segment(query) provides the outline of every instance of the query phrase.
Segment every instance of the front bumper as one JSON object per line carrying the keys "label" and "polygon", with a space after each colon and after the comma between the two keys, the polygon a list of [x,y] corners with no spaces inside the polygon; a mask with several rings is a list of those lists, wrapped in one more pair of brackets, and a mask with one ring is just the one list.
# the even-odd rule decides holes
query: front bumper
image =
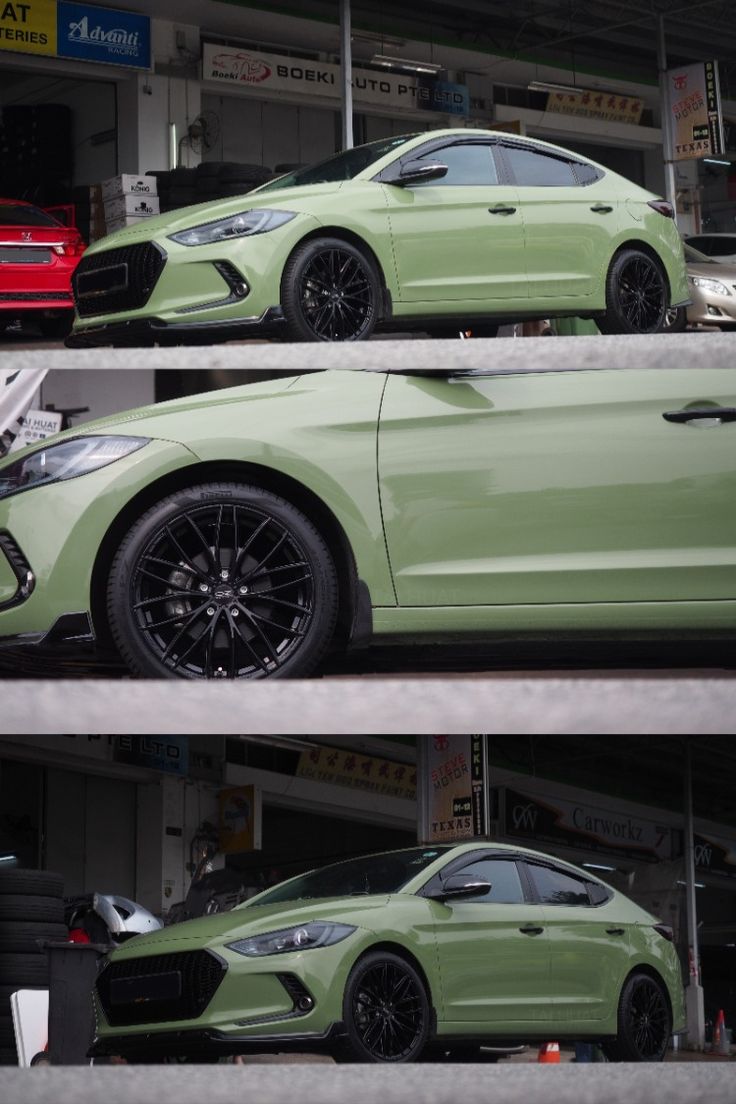
{"label": "front bumper", "polygon": [[690,325],[729,326],[736,328],[736,284],[728,295],[718,294],[691,284],[690,291],[692,299],[687,311],[687,320]]}
{"label": "front bumper", "polygon": [[184,1056],[191,1058],[213,1058],[235,1055],[248,1052],[273,1053],[290,1051],[303,1052],[329,1050],[334,1043],[345,1035],[344,1023],[339,1022],[332,1025],[324,1032],[293,1033],[288,1035],[268,1034],[257,1036],[233,1036],[217,1030],[200,1029],[155,1033],[98,1037],[88,1052],[89,1057],[121,1056],[129,1060]]}
{"label": "front bumper", "polygon": [[256,337],[270,338],[277,337],[283,331],[285,320],[281,307],[270,307],[259,316],[223,321],[187,322],[169,322],[157,317],[143,318],[85,326],[76,330],[64,340],[68,348],[84,348],[102,346],[129,347],[159,345],[211,344],[218,342]]}

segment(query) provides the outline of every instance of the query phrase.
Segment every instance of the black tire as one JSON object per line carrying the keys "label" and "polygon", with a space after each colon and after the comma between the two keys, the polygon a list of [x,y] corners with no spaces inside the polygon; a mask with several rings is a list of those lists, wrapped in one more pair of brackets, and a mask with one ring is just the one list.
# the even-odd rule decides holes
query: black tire
{"label": "black tire", "polygon": [[61,899],[64,891],[64,882],[62,876],[51,872],[19,869],[5,871],[0,876],[0,897],[7,894],[18,895],[51,897]]}
{"label": "black tire", "polygon": [[39,952],[23,954],[0,953],[0,976],[4,981],[4,985],[9,987],[11,993],[23,988],[45,987],[48,983],[48,966],[46,956]]}
{"label": "black tire", "polygon": [[669,308],[666,312],[665,317],[665,321],[662,328],[664,333],[677,333],[685,331],[687,324],[687,312],[685,307],[679,307],[677,308]]}
{"label": "black tire", "polygon": [[259,487],[236,483],[208,483],[177,491],[148,510],[129,530],[113,560],[108,583],[108,617],[113,636],[122,657],[134,673],[147,677],[226,678],[305,677],[319,664],[332,640],[337,617],[338,595],[336,570],[327,543],[308,518],[285,499]]}
{"label": "black tire", "polygon": [[39,897],[30,897],[8,894],[0,898],[0,921],[4,920],[40,923],[64,924],[64,905],[62,899]]}
{"label": "black tire", "polygon": [[430,1031],[430,1003],[423,981],[412,965],[402,958],[389,952],[376,951],[366,955],[355,964],[347,980],[343,1004],[343,1016],[349,1048],[354,1060],[375,1063],[404,1063],[418,1060],[427,1043]]}
{"label": "black tire", "polygon": [[222,164],[218,174],[220,181],[226,181],[235,180],[239,181],[246,180],[261,183],[271,178],[273,174],[269,168],[265,166],[245,163],[228,163],[226,162]]}
{"label": "black tire", "polygon": [[0,953],[34,953],[39,951],[38,940],[67,941],[69,932],[65,924],[58,924],[31,922],[21,923],[14,921],[0,920]]}
{"label": "black tire", "polygon": [[0,1047],[0,1066],[16,1066],[18,1062],[16,1049],[14,1047]]}
{"label": "black tire", "polygon": [[666,277],[661,263],[650,255],[634,248],[623,248],[613,257],[606,279],[606,314],[596,321],[601,332],[611,334],[640,333],[661,333],[665,320],[669,297]]}
{"label": "black tire", "polygon": [[368,340],[379,319],[381,296],[381,281],[374,262],[357,247],[339,238],[323,237],[312,239],[297,246],[287,261],[282,275],[281,300],[290,339],[298,341],[349,341]]}
{"label": "black tire", "polygon": [[663,1060],[669,1043],[672,1027],[672,1018],[668,999],[663,984],[646,973],[632,973],[624,984],[619,1002],[616,1039],[603,1043],[602,1048],[607,1059],[612,1062],[658,1062]]}
{"label": "black tire", "polygon": [[8,1048],[15,1045],[15,1036],[12,1016],[0,1012],[0,1048]]}
{"label": "black tire", "polygon": [[31,989],[42,989],[46,987],[48,978],[44,978],[44,982],[37,982],[34,984],[4,984],[0,986],[0,1016],[11,1014],[10,1003],[10,998],[12,994],[22,988]]}

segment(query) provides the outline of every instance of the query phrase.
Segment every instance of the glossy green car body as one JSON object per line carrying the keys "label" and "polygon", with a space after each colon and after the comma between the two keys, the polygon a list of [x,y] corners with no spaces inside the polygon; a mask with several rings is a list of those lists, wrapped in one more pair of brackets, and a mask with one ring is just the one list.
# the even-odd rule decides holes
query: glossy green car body
{"label": "glossy green car body", "polygon": [[[471,320],[507,321],[528,318],[580,315],[599,318],[612,308],[606,279],[620,251],[632,248],[654,259],[664,275],[666,305],[680,305],[689,299],[681,242],[673,218],[663,216],[657,196],[612,172],[547,143],[492,132],[454,129],[373,144],[389,150],[348,178],[284,188],[287,177],[240,197],[202,204],[149,219],[92,244],[74,278],[78,312],[70,345],[123,344],[150,340],[178,342],[225,339],[258,329],[272,335],[286,322],[291,336],[299,334],[284,286],[292,281],[289,264],[306,242],[340,240],[354,246],[375,274],[381,289],[371,309],[375,316],[364,336],[377,324],[389,329],[423,329]],[[398,172],[419,157],[441,162],[458,149],[483,148],[489,164],[489,183],[477,184],[471,171],[432,180],[401,181]],[[289,220],[269,230],[191,246],[176,238],[185,231],[253,211],[287,213]],[[544,155],[551,165],[575,165],[566,184],[535,169],[534,184],[515,183],[521,170],[512,168],[507,151]],[[151,270],[135,284],[144,246]],[[131,307],[123,287],[141,294]],[[354,339],[321,334],[323,340]]]}
{"label": "glossy green car body", "polygon": [[[98,983],[96,1054],[149,1055],[235,1053],[249,1049],[305,1049],[336,1044],[350,1032],[354,976],[368,956],[396,958],[414,969],[428,1001],[424,1034],[411,1052],[382,1056],[356,1051],[365,1060],[413,1060],[428,1042],[568,1039],[615,1040],[620,1034],[619,1006],[628,978],[645,975],[654,980],[669,1011],[665,1036],[682,1031],[685,1025],[680,964],[670,936],[639,906],[578,868],[541,854],[499,844],[481,842],[374,856],[325,869],[360,869],[361,863],[392,864],[400,855],[417,856],[418,872],[403,875],[400,887],[379,894],[366,876],[367,890],[327,898],[289,899],[289,882],[264,893],[231,912],[189,921],[134,939],[114,952]],[[266,933],[301,932],[313,923],[342,926],[332,944],[249,957],[242,948]],[[539,872],[572,887],[576,904],[550,902],[556,895],[536,889]],[[442,894],[450,873],[485,888],[453,898]],[[177,972],[182,981],[165,996],[156,979],[170,987]],[[169,1018],[176,1009],[187,1009],[187,1016]],[[281,900],[270,904],[274,891]]]}
{"label": "glossy green car body", "polygon": [[[450,376],[331,370],[202,395],[138,410],[62,434],[43,445],[113,435],[149,441],[128,456],[90,473],[0,497],[0,642],[10,643],[89,633],[107,639],[105,596],[112,559],[136,519],[167,495],[222,479],[275,492],[303,514],[321,535],[335,567],[340,601],[333,644],[343,648],[353,637],[441,641],[457,634],[490,640],[495,634],[549,632],[733,634],[736,627],[736,468],[734,464],[736,423],[717,419],[717,408],[736,408],[736,369],[670,369],[486,371]],[[4,474],[32,449],[0,462],[0,489]]]}

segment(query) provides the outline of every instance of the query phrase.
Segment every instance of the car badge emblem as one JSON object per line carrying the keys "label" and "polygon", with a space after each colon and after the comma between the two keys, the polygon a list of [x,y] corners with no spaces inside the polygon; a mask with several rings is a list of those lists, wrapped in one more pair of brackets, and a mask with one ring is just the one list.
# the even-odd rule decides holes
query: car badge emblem
{"label": "car badge emblem", "polygon": [[21,232],[21,237],[23,241],[33,241],[32,234],[33,233],[26,231]]}

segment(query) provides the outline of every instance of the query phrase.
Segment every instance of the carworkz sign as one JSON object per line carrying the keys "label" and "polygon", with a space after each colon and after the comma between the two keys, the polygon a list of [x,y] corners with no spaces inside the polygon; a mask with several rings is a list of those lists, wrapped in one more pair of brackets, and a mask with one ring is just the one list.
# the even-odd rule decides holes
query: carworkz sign
{"label": "carworkz sign", "polygon": [[132,68],[149,69],[151,64],[150,18],[140,14],[58,0],[0,0],[0,49],[62,57]]}

